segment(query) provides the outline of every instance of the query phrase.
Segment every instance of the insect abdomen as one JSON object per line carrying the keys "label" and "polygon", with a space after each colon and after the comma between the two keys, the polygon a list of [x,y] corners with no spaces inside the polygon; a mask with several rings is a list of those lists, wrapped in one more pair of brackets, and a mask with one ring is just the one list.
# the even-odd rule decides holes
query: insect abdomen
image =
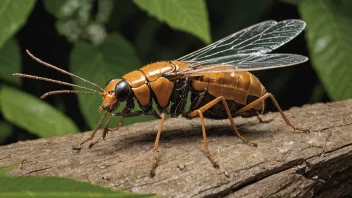
{"label": "insect abdomen", "polygon": [[[206,90],[210,94],[215,97],[223,96],[227,100],[233,101],[237,103],[242,105],[246,105],[254,99],[252,98],[258,98],[264,95],[266,92],[265,88],[255,76],[248,72],[224,72],[218,73],[207,74],[200,77],[196,77],[192,79],[192,87],[197,91],[202,91]],[[264,102],[261,102],[253,108],[261,112],[264,108]]]}

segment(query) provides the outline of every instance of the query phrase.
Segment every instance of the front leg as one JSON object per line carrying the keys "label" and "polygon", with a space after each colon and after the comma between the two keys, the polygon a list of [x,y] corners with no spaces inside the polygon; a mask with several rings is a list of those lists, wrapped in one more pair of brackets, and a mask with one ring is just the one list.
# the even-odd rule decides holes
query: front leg
{"label": "front leg", "polygon": [[[99,142],[102,137],[103,141],[104,140],[109,131],[115,131],[119,129],[123,124],[124,121],[126,117],[131,117],[138,116],[144,114],[144,111],[128,112],[125,108],[122,112],[114,113],[111,114],[109,118],[104,127],[103,132],[101,138],[100,138],[90,144],[89,147],[90,148],[92,147]],[[112,129],[108,128],[111,120],[113,116],[122,116],[119,122],[117,127],[113,128]]]}
{"label": "front leg", "polygon": [[108,128],[106,133],[104,134],[103,132],[103,139],[104,139],[108,131],[115,131],[119,129],[123,124],[124,121],[126,117],[132,117],[142,115],[145,113],[143,111],[129,112],[123,110],[122,112],[114,113],[112,113],[112,116],[122,116],[119,122],[117,127],[113,128],[112,129]]}
{"label": "front leg", "polygon": [[105,134],[103,132],[103,140],[108,132],[109,131],[115,131],[119,129],[123,124],[124,120],[126,117],[130,117],[137,116],[143,114],[143,111],[141,111],[131,112],[132,109],[134,109],[134,100],[132,95],[130,95],[127,100],[127,102],[125,108],[121,111],[123,112],[113,113],[112,112],[112,116],[122,116],[119,122],[117,127],[113,128],[112,129],[108,128]]}
{"label": "front leg", "polygon": [[[117,126],[117,127],[112,128],[108,128],[108,131],[115,131],[119,129],[123,124],[125,117],[121,117],[121,118]],[[105,138],[105,135],[103,135],[103,138]]]}
{"label": "front leg", "polygon": [[[99,121],[96,127],[95,128],[92,132],[90,136],[86,139],[82,141],[82,142],[77,145],[79,146],[73,146],[72,149],[75,150],[79,150],[77,151],[81,150],[81,146],[88,141],[92,140],[94,137],[99,128],[99,127],[103,121],[108,112],[105,112]],[[110,117],[111,119],[111,116]]]}
{"label": "front leg", "polygon": [[110,115],[103,129],[102,137],[99,138],[95,141],[91,143],[88,147],[89,148],[91,148],[100,141],[101,138],[103,138],[104,141],[106,135],[108,132],[108,127],[112,118],[112,115]]}

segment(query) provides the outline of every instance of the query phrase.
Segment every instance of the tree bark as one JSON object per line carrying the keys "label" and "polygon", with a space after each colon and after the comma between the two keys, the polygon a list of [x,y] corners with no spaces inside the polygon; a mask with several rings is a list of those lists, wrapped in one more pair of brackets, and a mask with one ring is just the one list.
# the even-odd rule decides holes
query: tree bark
{"label": "tree bark", "polygon": [[[205,152],[199,117],[189,121],[183,118],[168,119],[164,124],[163,130],[159,144],[159,159],[155,177],[150,179],[149,174],[154,157],[153,148],[157,130],[159,126],[159,120],[143,123],[137,123],[129,126],[123,127],[118,131],[109,133],[105,141],[101,141],[91,149],[87,148],[89,141],[79,152],[72,150],[71,146],[88,137],[91,133],[85,133],[20,142],[0,147],[0,166],[20,163],[20,165],[8,174],[13,175],[48,175],[71,178],[85,181],[111,188],[128,190],[138,193],[163,195],[169,197],[292,197],[340,197],[352,194],[352,100],[323,104],[306,105],[300,108],[295,107],[285,112],[290,121],[296,126],[310,129],[310,133],[295,133],[292,128],[286,125],[279,113],[269,113],[262,116],[263,119],[275,119],[269,123],[259,123],[256,118],[235,118],[235,122],[242,136],[257,143],[257,148],[245,144],[235,136],[228,120],[217,121],[205,120],[209,149],[220,166],[219,170],[213,167]],[[100,131],[95,138],[102,136]]]}

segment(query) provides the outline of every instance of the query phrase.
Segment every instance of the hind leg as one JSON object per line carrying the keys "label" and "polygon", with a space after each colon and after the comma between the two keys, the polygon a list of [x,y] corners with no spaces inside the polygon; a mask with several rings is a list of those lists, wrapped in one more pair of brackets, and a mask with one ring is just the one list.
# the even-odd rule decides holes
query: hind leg
{"label": "hind leg", "polygon": [[215,168],[219,168],[219,166],[218,164],[214,159],[208,148],[207,141],[207,137],[205,128],[204,119],[203,113],[202,110],[198,109],[191,112],[191,115],[194,111],[193,117],[190,117],[188,118],[192,118],[196,116],[197,115],[199,115],[201,122],[202,127],[203,141],[203,145],[207,153],[207,155],[209,159],[212,163]]}
{"label": "hind leg", "polygon": [[259,112],[257,110],[256,112],[256,116],[260,123],[269,123],[275,119],[264,120],[262,119]]}
{"label": "hind leg", "polygon": [[229,119],[235,133],[238,137],[246,143],[253,146],[257,146],[257,144],[253,142],[248,140],[241,136],[235,124],[229,108],[225,98],[222,96],[220,96],[211,101],[198,109],[193,111],[188,114],[188,117],[192,118],[198,115],[198,111],[196,110],[200,110],[202,113],[204,112],[210,108],[215,105],[219,102],[222,101]]}
{"label": "hind leg", "polygon": [[204,143],[204,147],[206,150],[208,157],[212,163],[214,167],[219,167],[218,163],[215,161],[210,152],[208,148],[207,142],[206,133],[204,122],[203,112],[204,112],[221,101],[223,104],[226,110],[227,114],[232,126],[235,133],[241,140],[248,144],[252,146],[257,146],[257,144],[253,142],[248,140],[241,136],[233,120],[230,110],[226,101],[224,98],[225,97],[219,96],[221,97],[218,97],[201,107],[189,113],[188,113],[187,117],[189,118],[193,118],[197,116],[198,114],[200,117],[200,118],[202,126],[203,139]]}
{"label": "hind leg", "polygon": [[258,104],[263,101],[267,98],[270,97],[270,98],[273,102],[276,107],[280,113],[286,124],[288,125],[296,131],[301,132],[309,133],[310,132],[308,129],[295,127],[289,120],[281,109],[278,103],[272,94],[268,93],[266,93],[266,94],[254,101],[242,108],[236,112],[235,111],[235,115],[239,115],[244,112],[249,110],[249,109],[253,108]]}

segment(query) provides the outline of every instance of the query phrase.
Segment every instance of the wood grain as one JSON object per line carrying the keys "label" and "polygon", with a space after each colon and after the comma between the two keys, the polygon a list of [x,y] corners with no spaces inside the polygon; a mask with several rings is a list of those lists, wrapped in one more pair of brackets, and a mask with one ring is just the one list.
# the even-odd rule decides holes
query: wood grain
{"label": "wood grain", "polygon": [[[101,141],[91,149],[87,148],[88,144],[79,152],[72,150],[71,146],[88,137],[90,133],[84,133],[59,137],[20,142],[0,147],[0,166],[19,163],[18,167],[11,171],[9,175],[48,175],[64,177],[87,181],[107,187],[127,190],[139,193],[151,193],[168,197],[288,197],[341,197],[352,193],[352,100],[323,104],[306,105],[300,108],[295,107],[285,112],[288,117],[295,126],[309,128],[311,133],[294,133],[292,129],[286,125],[278,112],[263,115],[263,119],[275,119],[271,123],[263,124],[258,122],[257,118],[235,118],[235,122],[243,136],[258,143],[257,148],[246,145],[234,135],[228,120],[216,121],[206,120],[209,149],[220,165],[220,169],[214,169],[204,150],[199,119],[187,120],[182,118],[168,119],[165,123],[159,146],[159,164],[154,178],[148,177],[153,158],[153,146],[159,121],[133,124],[122,128],[118,132],[109,133],[105,141]],[[98,133],[96,137],[102,134]]]}

